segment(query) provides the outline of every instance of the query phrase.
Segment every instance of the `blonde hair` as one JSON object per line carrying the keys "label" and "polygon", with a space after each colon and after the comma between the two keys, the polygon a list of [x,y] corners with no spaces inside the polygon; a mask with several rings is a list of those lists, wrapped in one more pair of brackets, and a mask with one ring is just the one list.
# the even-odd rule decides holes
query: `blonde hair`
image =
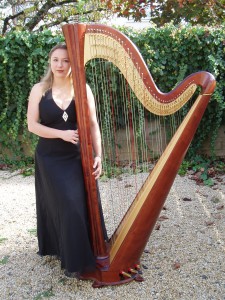
{"label": "blonde hair", "polygon": [[[52,88],[53,80],[54,77],[52,72],[50,63],[52,54],[55,50],[60,49],[67,50],[67,47],[65,43],[60,43],[62,44],[58,44],[51,49],[49,53],[49,61],[47,69],[44,76],[42,77],[40,82],[42,83],[43,89],[43,94],[47,93],[45,92]],[[72,76],[72,71],[70,74],[71,83],[71,87],[73,91]]]}

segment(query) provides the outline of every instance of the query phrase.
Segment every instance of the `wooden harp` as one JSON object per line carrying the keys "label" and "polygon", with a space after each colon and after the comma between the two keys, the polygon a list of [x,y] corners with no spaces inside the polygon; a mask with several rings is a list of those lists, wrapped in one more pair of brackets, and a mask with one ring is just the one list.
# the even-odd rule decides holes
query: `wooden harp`
{"label": "wooden harp", "polygon": [[[115,29],[103,25],[72,24],[63,25],[63,30],[71,63],[76,103],[76,107],[82,155],[82,162],[87,193],[87,201],[91,231],[91,239],[97,266],[96,271],[89,273],[82,274],[81,278],[94,280],[93,287],[99,287],[107,285],[123,284],[132,280],[141,281],[140,258],[172,185],[184,157],[191,142],[212,94],[215,88],[215,79],[210,73],[202,71],[190,75],[169,93],[162,93],[156,86],[142,58],[134,44],[124,35]],[[93,155],[87,107],[85,65],[89,60],[101,58],[114,64],[124,76],[132,91],[146,110],[158,116],[166,116],[174,114],[190,101],[200,86],[200,91],[187,114],[152,170],[137,193],[124,216],[108,241],[104,237],[99,209],[98,194],[95,180],[92,175]]]}

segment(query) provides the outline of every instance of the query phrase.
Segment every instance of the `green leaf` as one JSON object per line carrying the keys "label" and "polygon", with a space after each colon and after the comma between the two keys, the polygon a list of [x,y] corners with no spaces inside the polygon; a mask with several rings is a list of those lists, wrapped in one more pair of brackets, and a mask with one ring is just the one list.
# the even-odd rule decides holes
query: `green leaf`
{"label": "green leaf", "polygon": [[35,228],[33,229],[28,229],[28,232],[32,235],[38,236],[37,235],[37,229]]}
{"label": "green leaf", "polygon": [[52,288],[49,289],[40,293],[36,296],[35,295],[34,300],[40,300],[40,299],[53,297],[55,296],[52,290]]}
{"label": "green leaf", "polygon": [[5,238],[0,238],[0,244],[5,242],[5,241],[9,239]]}
{"label": "green leaf", "polygon": [[4,256],[4,257],[1,261],[0,259],[0,264],[2,264],[3,265],[7,263],[9,259],[9,256]]}

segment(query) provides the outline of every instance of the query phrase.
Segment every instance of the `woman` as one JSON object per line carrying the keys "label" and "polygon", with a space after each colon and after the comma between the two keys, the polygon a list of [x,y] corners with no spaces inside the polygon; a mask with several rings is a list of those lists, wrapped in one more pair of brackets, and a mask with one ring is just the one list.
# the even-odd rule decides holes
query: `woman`
{"label": "woman", "polygon": [[[39,136],[39,140],[35,154],[35,177],[37,220],[37,228],[39,251],[40,255],[55,255],[59,257],[61,261],[61,265],[65,270],[65,274],[88,271],[95,268],[95,260],[89,240],[89,232],[85,199],[85,190],[81,163],[79,141],[79,134],[77,129],[74,99],[74,94],[71,76],[71,69],[66,46],[65,44],[61,44],[54,47],[49,54],[49,68],[44,78],[32,88],[29,99],[27,118],[29,131]],[[94,98],[89,86],[87,86],[87,95],[90,118],[91,132],[93,144],[93,148],[95,155],[93,169],[93,175],[96,179],[100,176],[102,167],[101,162],[101,137],[99,127],[97,122]]]}

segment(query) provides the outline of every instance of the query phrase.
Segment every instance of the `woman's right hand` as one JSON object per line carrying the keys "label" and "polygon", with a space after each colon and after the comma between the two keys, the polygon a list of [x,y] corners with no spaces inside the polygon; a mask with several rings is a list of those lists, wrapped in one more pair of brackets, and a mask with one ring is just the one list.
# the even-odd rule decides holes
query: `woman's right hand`
{"label": "woman's right hand", "polygon": [[77,144],[79,141],[79,137],[78,130],[63,130],[61,133],[61,139],[63,139],[65,141],[70,142],[74,144]]}

